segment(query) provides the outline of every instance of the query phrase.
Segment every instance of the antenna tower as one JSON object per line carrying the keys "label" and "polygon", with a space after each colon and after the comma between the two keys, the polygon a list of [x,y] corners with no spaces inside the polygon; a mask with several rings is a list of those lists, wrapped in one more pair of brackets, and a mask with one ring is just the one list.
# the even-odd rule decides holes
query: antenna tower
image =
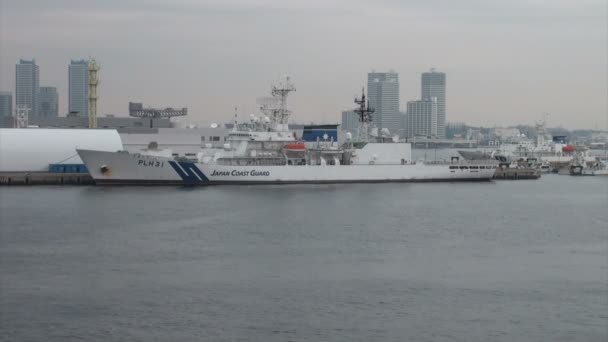
{"label": "antenna tower", "polygon": [[355,98],[354,102],[360,106],[353,111],[358,114],[359,118],[359,124],[358,141],[363,142],[368,142],[368,137],[369,125],[372,120],[372,115],[375,111],[375,109],[369,106],[369,99],[366,104],[366,100],[365,91],[362,87],[362,94],[361,98]]}
{"label": "antenna tower", "polygon": [[287,109],[287,102],[286,104],[288,94],[296,90],[294,86],[290,81],[290,77],[288,75],[283,83],[282,81],[277,85],[272,87],[271,93],[273,97],[278,98],[280,103],[278,109],[273,112],[274,118],[278,124],[288,124],[288,119],[292,112]]}
{"label": "antenna tower", "polygon": [[89,82],[88,86],[89,96],[89,109],[88,107],[89,128],[97,128],[97,87],[99,82],[98,77],[98,72],[100,68],[95,59],[91,59],[88,63],[88,72]]}

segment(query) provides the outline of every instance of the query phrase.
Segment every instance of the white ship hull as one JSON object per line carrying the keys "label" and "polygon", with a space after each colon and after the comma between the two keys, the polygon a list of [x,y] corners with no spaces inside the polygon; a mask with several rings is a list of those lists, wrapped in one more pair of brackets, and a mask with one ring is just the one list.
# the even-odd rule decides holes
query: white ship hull
{"label": "white ship hull", "polygon": [[433,163],[393,164],[317,165],[294,166],[290,165],[270,166],[237,166],[183,162],[176,161],[170,158],[120,152],[109,152],[86,150],[78,150],[79,155],[86,165],[93,179],[98,184],[190,184],[202,185],[223,184],[260,184],[295,183],[349,183],[372,182],[413,182],[436,181],[487,181],[492,179],[496,168],[495,164],[478,164],[476,169],[459,167],[465,164]]}

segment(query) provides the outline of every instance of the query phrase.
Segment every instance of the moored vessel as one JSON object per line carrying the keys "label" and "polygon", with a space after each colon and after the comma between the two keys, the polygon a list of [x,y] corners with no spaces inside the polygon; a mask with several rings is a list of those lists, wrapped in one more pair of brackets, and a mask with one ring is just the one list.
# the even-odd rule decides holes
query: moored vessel
{"label": "moored vessel", "polygon": [[443,162],[412,161],[410,144],[398,142],[379,142],[368,135],[373,111],[366,102],[364,93],[355,102],[360,106],[355,110],[359,115],[359,133],[356,139],[348,132],[345,141],[341,144],[325,136],[312,143],[300,142],[288,128],[288,120],[291,114],[286,105],[288,94],[295,90],[288,77],[284,82],[272,88],[271,95],[277,99],[275,108],[263,107],[263,117],[251,117],[250,122],[235,123],[222,149],[204,149],[197,154],[196,161],[174,159],[169,157],[142,153],[110,152],[87,150],[77,150],[97,184],[193,184],[202,185],[227,184],[333,183],[390,182],[467,181],[487,181],[492,179],[499,163],[495,160],[461,160],[457,158]]}

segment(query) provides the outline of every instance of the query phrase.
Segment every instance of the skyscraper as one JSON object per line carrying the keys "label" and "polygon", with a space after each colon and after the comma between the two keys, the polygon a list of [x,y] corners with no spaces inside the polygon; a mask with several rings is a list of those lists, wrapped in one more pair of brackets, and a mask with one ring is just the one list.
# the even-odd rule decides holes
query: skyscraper
{"label": "skyscraper", "polygon": [[88,117],[88,61],[84,60],[72,60],[69,66],[69,89],[68,110],[70,113],[77,112],[79,117]]}
{"label": "skyscraper", "polygon": [[433,97],[431,100],[425,100],[409,101],[407,104],[407,114],[406,124],[408,137],[420,136],[433,137],[437,136],[437,132],[438,104],[437,99]]}
{"label": "skyscraper", "polygon": [[351,110],[349,111],[344,111],[342,112],[341,123],[341,130],[349,132],[354,135],[358,134],[359,122],[359,118],[358,114]]}
{"label": "skyscraper", "polygon": [[58,93],[56,87],[40,87],[38,98],[39,107],[38,108],[38,116],[43,117],[58,117]]}
{"label": "skyscraper", "polygon": [[428,72],[423,73],[421,79],[421,100],[430,100],[434,97],[437,98],[437,136],[441,138],[445,138],[446,108],[446,74],[441,72],[436,72],[434,68],[433,68]]}
{"label": "skyscraper", "polygon": [[392,134],[398,134],[402,122],[399,110],[399,86],[398,73],[392,72],[380,73],[374,72],[368,73],[368,93],[369,105],[376,110],[373,115],[373,122],[379,129],[388,128]]}
{"label": "skyscraper", "polygon": [[3,91],[1,92],[0,93],[0,125],[4,118],[13,116],[12,101],[12,93]]}
{"label": "skyscraper", "polygon": [[35,116],[37,112],[38,106],[37,98],[39,89],[39,68],[36,64],[34,59],[30,60],[32,61],[20,59],[19,64],[16,64],[16,75],[15,98],[15,103],[17,107],[21,106],[25,106],[30,109],[29,116]]}

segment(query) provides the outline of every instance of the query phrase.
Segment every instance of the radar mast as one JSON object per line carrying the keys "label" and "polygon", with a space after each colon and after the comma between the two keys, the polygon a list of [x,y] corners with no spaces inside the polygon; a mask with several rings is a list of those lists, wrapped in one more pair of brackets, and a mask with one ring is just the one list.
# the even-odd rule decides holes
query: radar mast
{"label": "radar mast", "polygon": [[362,88],[362,93],[361,98],[355,98],[354,102],[360,106],[353,111],[358,114],[359,118],[359,123],[358,142],[368,142],[369,125],[372,121],[372,115],[375,111],[375,109],[369,106],[369,99],[366,104],[365,88]]}
{"label": "radar mast", "polygon": [[[271,112],[273,117],[271,119],[279,125],[287,125],[290,114],[291,116],[291,111],[287,109],[287,97],[289,93],[296,90],[294,86],[290,81],[290,77],[288,75],[285,80],[276,85],[272,87],[271,95],[279,100],[279,108]],[[287,127],[284,128],[287,129]]]}

